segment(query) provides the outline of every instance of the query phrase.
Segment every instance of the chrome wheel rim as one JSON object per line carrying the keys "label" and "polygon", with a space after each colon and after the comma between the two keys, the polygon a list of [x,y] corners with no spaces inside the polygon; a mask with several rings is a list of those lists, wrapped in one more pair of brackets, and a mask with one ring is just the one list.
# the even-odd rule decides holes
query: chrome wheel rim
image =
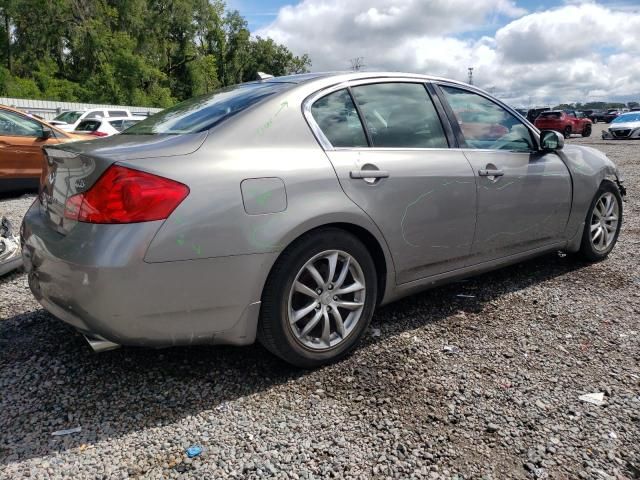
{"label": "chrome wheel rim", "polygon": [[354,257],[343,251],[337,250],[327,250],[316,255],[306,262],[297,274],[289,292],[288,303],[288,323],[296,340],[306,347],[315,351],[330,349],[343,342],[351,333],[361,319],[365,304],[366,284],[362,269]]}
{"label": "chrome wheel rim", "polygon": [[590,233],[591,243],[594,249],[599,252],[606,251],[613,243],[618,226],[619,216],[619,210],[618,201],[614,194],[606,192],[597,201],[591,217],[590,228]]}

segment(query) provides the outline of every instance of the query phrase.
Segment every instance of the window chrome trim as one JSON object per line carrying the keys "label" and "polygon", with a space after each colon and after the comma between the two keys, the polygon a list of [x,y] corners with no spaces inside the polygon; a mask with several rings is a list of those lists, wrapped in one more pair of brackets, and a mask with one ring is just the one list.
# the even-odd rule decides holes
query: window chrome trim
{"label": "window chrome trim", "polygon": [[[367,151],[381,150],[388,151],[402,151],[400,150],[415,151],[448,150],[455,148],[451,146],[445,150],[443,147],[435,148],[417,148],[369,147],[334,147],[319,127],[312,115],[311,110],[313,103],[323,97],[339,90],[363,85],[385,83],[412,83],[419,84],[424,86],[434,81],[424,77],[425,78],[415,77],[386,76],[384,77],[374,77],[345,81],[317,91],[305,98],[302,104],[302,113],[316,139],[322,148],[326,151],[343,151],[367,149]],[[430,92],[425,87],[425,93],[432,102],[434,101],[430,97]],[[366,126],[362,124],[366,136],[367,134]],[[439,119],[442,124],[442,120],[438,114]],[[437,109],[434,104],[437,113]]]}

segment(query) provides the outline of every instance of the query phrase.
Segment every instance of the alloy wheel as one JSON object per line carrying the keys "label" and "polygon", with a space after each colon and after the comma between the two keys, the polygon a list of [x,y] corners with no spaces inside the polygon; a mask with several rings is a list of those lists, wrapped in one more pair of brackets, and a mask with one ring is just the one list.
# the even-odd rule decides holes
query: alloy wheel
{"label": "alloy wheel", "polygon": [[618,201],[615,195],[610,192],[604,192],[596,203],[591,217],[590,234],[591,242],[594,249],[599,252],[606,251],[611,245],[615,239],[619,218],[619,208]]}
{"label": "alloy wheel", "polygon": [[356,259],[344,251],[336,250],[327,250],[316,255],[306,262],[296,275],[289,294],[288,307],[288,323],[296,340],[306,347],[315,351],[324,350],[335,347],[346,339],[361,319],[365,305],[366,285],[364,274]]}

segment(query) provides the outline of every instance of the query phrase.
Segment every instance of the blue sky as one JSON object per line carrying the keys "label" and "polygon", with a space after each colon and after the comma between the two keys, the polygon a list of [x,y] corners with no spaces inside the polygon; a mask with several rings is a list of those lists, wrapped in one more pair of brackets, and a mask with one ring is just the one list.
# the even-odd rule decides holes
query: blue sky
{"label": "blue sky", "polygon": [[[289,5],[295,5],[301,2],[290,0],[229,0],[227,3],[229,9],[237,9],[248,20],[251,31],[255,31],[268,25],[276,18],[279,10],[282,6]],[[514,3],[530,12],[545,10],[563,5],[570,2],[546,0],[521,0]],[[616,8],[628,10],[640,10],[640,0],[598,0],[598,4],[609,6]],[[492,26],[492,29],[487,29],[487,31],[495,30],[506,23],[508,19],[497,17],[498,22]]]}
{"label": "blue sky", "polygon": [[[228,0],[228,9],[237,9],[248,21],[251,32],[286,45],[295,55],[309,54],[312,61],[312,71],[349,70],[352,58],[363,57],[367,70],[405,71],[430,74],[461,80],[467,80],[467,68],[473,65],[476,84],[517,105],[558,103],[601,99],[622,100],[640,100],[640,0],[307,0]],[[292,5],[283,16],[282,6]]]}

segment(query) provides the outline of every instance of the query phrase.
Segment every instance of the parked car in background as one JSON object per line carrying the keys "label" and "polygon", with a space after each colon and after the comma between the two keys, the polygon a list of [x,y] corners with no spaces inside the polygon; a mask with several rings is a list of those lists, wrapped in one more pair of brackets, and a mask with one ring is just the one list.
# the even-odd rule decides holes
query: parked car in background
{"label": "parked car in background", "polygon": [[133,345],[154,347],[201,344],[251,344],[258,338],[272,353],[297,366],[313,367],[334,361],[347,354],[365,333],[376,307],[435,285],[561,249],[580,253],[589,261],[603,260],[614,248],[622,222],[623,189],[615,164],[600,152],[577,145],[565,145],[561,133],[537,130],[509,107],[487,93],[459,82],[415,74],[361,72],[304,74],[235,85],[183,102],[105,140],[46,147],[47,164],[40,195],[26,214],[22,227],[23,257],[32,293],[47,310],[84,333],[97,350]]}
{"label": "parked car in background", "polygon": [[571,111],[551,110],[542,112],[535,121],[533,125],[542,130],[546,129],[558,131],[563,134],[565,138],[569,138],[571,134],[580,134],[584,137],[591,136],[592,126],[591,120],[587,118],[580,112]]}
{"label": "parked car in background", "polygon": [[585,110],[585,114],[591,119],[594,124],[599,122],[600,121],[604,121],[604,117],[606,113],[605,111],[601,110],[591,110],[588,114]]}
{"label": "parked car in background", "polygon": [[64,112],[57,116],[52,120],[49,123],[64,131],[73,132],[81,121],[87,119],[97,119],[115,117],[119,118],[126,117],[133,117],[130,111],[126,109],[91,109],[89,110],[81,110]]}
{"label": "parked car in background", "polygon": [[632,112],[624,113],[616,117],[611,123],[607,130],[602,130],[602,139],[636,139],[640,138],[640,111],[636,112]]}
{"label": "parked car in background", "polygon": [[95,119],[86,119],[81,121],[73,132],[80,134],[86,134],[98,137],[103,137],[115,135],[144,119],[143,117],[109,117],[111,118]]}
{"label": "parked car in background", "polygon": [[544,107],[540,108],[537,108],[529,109],[527,113],[526,117],[529,122],[534,123],[535,119],[539,116],[540,113],[552,110],[548,107]]}
{"label": "parked car in background", "polygon": [[621,109],[610,109],[606,111],[606,112],[603,116],[603,121],[606,123],[610,123],[621,114],[623,113]]}
{"label": "parked car in background", "polygon": [[62,131],[41,120],[34,118],[19,110],[0,105],[0,191],[15,191],[23,189],[36,188],[43,170],[44,155],[42,150],[43,146],[69,142],[89,138],[84,135],[74,134]]}

